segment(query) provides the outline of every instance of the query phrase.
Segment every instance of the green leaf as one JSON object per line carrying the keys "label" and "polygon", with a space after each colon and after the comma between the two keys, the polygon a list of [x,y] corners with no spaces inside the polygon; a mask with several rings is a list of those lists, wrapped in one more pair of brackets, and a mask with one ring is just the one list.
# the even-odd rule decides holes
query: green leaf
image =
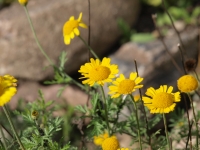
{"label": "green leaf", "polygon": [[155,40],[155,37],[150,33],[135,33],[137,34],[133,34],[131,37],[131,41],[138,43],[144,43],[149,42]]}

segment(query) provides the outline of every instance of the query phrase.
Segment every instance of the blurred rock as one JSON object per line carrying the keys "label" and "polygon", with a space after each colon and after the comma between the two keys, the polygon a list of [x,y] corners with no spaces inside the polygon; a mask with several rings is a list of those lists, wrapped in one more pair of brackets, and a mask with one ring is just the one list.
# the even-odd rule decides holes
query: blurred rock
{"label": "blurred rock", "polygon": [[58,99],[57,94],[59,90],[59,89],[63,87],[62,85],[55,85],[45,86],[35,82],[31,81],[19,81],[18,89],[17,93],[12,99],[9,103],[11,109],[15,109],[18,103],[18,100],[21,99],[26,102],[32,102],[38,99],[39,97],[38,91],[41,90],[44,95],[44,99],[47,101],[50,100],[54,100],[56,105],[57,104],[69,105],[71,106],[82,105],[86,104],[88,98],[87,94],[82,91],[76,87],[72,86],[67,86],[60,97]]}
{"label": "blurred rock", "polygon": [[[53,69],[43,69],[49,65],[49,63],[42,54],[36,44],[23,8],[17,2],[12,5],[4,9],[0,13],[0,65],[0,74],[11,74],[18,78],[22,78],[32,80],[43,80],[53,76]],[[73,14],[77,20],[80,12],[83,12],[83,22],[88,23],[88,1],[78,0],[36,0],[38,1],[30,0],[27,6],[38,37],[41,44],[48,55],[52,59],[54,63],[58,64],[58,58],[62,50],[67,51],[68,55],[68,60],[66,66],[67,73],[71,73],[77,71],[82,63],[86,61],[88,56],[87,49],[78,37],[73,40],[69,46],[64,45],[63,39],[62,28],[65,23]],[[91,0],[91,46],[100,57],[114,44],[121,34],[117,24],[117,19],[122,18],[130,25],[133,25],[136,21],[139,10],[139,0],[120,0],[116,1],[98,0]],[[87,41],[88,30],[81,29],[81,36]]]}
{"label": "blurred rock", "polygon": [[[178,71],[172,62],[170,57],[165,50],[163,45],[159,39],[152,42],[140,44],[134,43],[132,42],[126,43],[120,47],[120,49],[110,56],[113,64],[118,64],[119,66],[120,73],[124,73],[128,77],[131,71],[135,71],[135,67],[134,60],[136,60],[138,66],[139,75],[144,78],[143,83],[145,87],[144,89],[150,86],[157,88],[163,84],[172,85],[176,85],[176,81],[183,73],[181,58],[180,52],[177,46],[179,42],[178,37],[174,34],[170,36],[168,36],[164,39],[167,46],[170,52],[174,59],[178,64],[182,71],[181,73]],[[184,55],[185,58],[192,58],[197,59],[198,55],[198,50],[197,46],[198,46],[197,38],[198,32],[194,29],[189,29],[181,33],[181,37],[183,41],[185,50]]]}

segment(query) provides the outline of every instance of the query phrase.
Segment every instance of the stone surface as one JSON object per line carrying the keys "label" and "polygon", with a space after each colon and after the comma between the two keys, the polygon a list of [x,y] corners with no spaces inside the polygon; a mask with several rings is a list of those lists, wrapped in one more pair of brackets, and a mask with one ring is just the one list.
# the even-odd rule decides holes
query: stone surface
{"label": "stone surface", "polygon": [[42,91],[44,95],[44,99],[48,101],[49,100],[53,100],[58,104],[70,105],[71,106],[82,105],[86,104],[88,96],[82,91],[76,87],[72,86],[67,86],[60,97],[58,99],[57,94],[58,92],[61,87],[64,87],[61,85],[55,85],[45,86],[35,82],[31,81],[19,81],[17,94],[15,95],[9,103],[11,109],[15,109],[17,105],[19,99],[21,99],[26,102],[32,102],[38,99],[39,97],[38,91],[40,90]]}
{"label": "stone surface", "polygon": [[[43,80],[53,76],[53,69],[47,68],[44,72],[44,67],[48,67],[49,63],[42,54],[36,44],[23,8],[17,3],[15,3],[7,8],[3,9],[0,13],[0,65],[0,74],[11,74],[18,78],[33,80]],[[87,49],[78,37],[73,40],[69,46],[64,45],[62,32],[62,28],[65,22],[73,15],[78,18],[80,12],[83,12],[83,22],[88,23],[88,1],[78,0],[39,0],[41,1],[30,0],[27,6],[38,37],[41,44],[49,57],[57,64],[59,55],[64,49],[68,54],[68,61],[66,65],[66,72],[71,73],[77,71],[82,63],[86,61],[88,56]],[[117,24],[117,19],[122,18],[130,25],[135,24],[139,10],[139,0],[120,0],[116,1],[98,0],[91,0],[91,46],[96,52],[100,56],[104,54],[114,44],[121,34]],[[81,34],[83,38],[87,40],[88,30],[81,29]]]}
{"label": "stone surface", "polygon": [[[135,67],[134,60],[136,60],[138,67],[139,75],[144,78],[143,82],[144,86],[143,91],[150,86],[157,88],[163,84],[172,85],[176,85],[176,81],[182,74],[176,68],[173,64],[170,57],[166,52],[163,45],[160,40],[156,40],[149,43],[139,44],[131,42],[123,44],[121,48],[111,55],[112,63],[120,65],[119,66],[120,73],[124,73],[128,77],[131,71],[135,71]],[[192,58],[197,59],[198,53],[197,30],[188,29],[181,33],[181,37],[183,41],[185,50],[185,58]],[[174,34],[165,38],[165,42],[170,52],[174,59],[178,64],[182,70],[181,57],[180,52],[177,46],[179,42],[178,37]]]}

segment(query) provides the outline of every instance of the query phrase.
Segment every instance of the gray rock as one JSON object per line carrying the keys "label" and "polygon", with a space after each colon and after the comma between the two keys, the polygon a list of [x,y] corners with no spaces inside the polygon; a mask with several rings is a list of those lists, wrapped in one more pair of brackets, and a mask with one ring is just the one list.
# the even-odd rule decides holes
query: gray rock
{"label": "gray rock", "polygon": [[[144,78],[143,82],[144,86],[143,91],[150,86],[157,88],[161,85],[165,84],[175,86],[178,78],[182,75],[175,67],[172,62],[170,56],[166,52],[163,45],[160,40],[156,40],[148,43],[140,44],[130,42],[125,44],[121,46],[121,48],[111,55],[112,62],[119,65],[119,69],[121,73],[123,73],[128,77],[130,73],[135,71],[134,59],[135,61],[136,59],[138,67],[139,75]],[[198,55],[198,50],[197,45],[198,47],[197,37],[198,33],[196,29],[185,30],[185,31],[181,33],[181,37],[183,41],[185,49],[185,52],[187,56],[186,58],[192,58],[197,59]],[[177,46],[179,42],[178,37],[174,34],[165,38],[165,42],[170,52],[175,60],[178,64],[181,69],[182,69],[181,57],[180,52]]]}
{"label": "gray rock", "polygon": [[[18,78],[22,78],[32,80],[42,80],[53,76],[53,69],[47,68],[44,72],[44,67],[48,67],[49,63],[41,53],[36,44],[23,8],[17,3],[15,3],[11,6],[0,11],[0,58],[0,74],[10,74]],[[83,12],[83,22],[88,23],[88,1],[78,0],[43,0],[33,1],[33,0],[28,3],[28,9],[40,42],[46,52],[54,63],[58,63],[58,58],[62,50],[67,51],[68,55],[68,61],[66,65],[66,70],[68,74],[78,70],[81,64],[85,62],[88,56],[87,49],[78,37],[73,40],[69,46],[65,45],[63,41],[62,27],[69,17],[73,15],[78,18],[80,12]],[[122,18],[130,25],[134,24],[137,18],[139,10],[139,0],[120,0],[116,1],[98,0],[91,0],[91,45],[99,56],[102,56],[115,42],[119,38],[120,34],[117,24],[117,19]],[[83,38],[87,40],[88,30],[81,29],[81,34]]]}

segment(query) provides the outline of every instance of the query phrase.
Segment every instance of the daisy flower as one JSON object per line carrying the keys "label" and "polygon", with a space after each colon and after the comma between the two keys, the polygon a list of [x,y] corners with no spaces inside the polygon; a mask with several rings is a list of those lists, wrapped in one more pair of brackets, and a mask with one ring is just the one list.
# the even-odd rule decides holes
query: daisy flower
{"label": "daisy flower", "polygon": [[160,88],[155,90],[153,87],[148,88],[146,93],[145,94],[149,97],[143,96],[142,99],[144,101],[144,105],[150,109],[150,113],[162,113],[160,114],[166,113],[170,113],[168,112],[173,111],[176,105],[176,102],[179,102],[181,98],[180,93],[181,92],[172,93],[173,89],[173,88],[171,85],[167,90],[167,85],[161,85]]}
{"label": "daisy flower", "polygon": [[180,77],[177,82],[178,89],[182,92],[187,92],[185,93],[190,92],[191,92],[197,89],[198,85],[198,81],[193,76],[189,75],[185,75],[181,77]]}
{"label": "daisy flower", "polygon": [[118,78],[114,81],[111,83],[114,85],[109,86],[109,90],[110,90],[109,94],[115,94],[111,96],[113,97],[111,98],[116,98],[120,96],[121,95],[126,95],[130,94],[136,90],[136,89],[141,88],[144,86],[142,85],[138,85],[141,81],[142,83],[143,78],[139,77],[137,77],[137,73],[136,72],[132,72],[131,71],[130,76],[128,79],[123,76],[125,75],[121,74],[120,74],[119,78]]}
{"label": "daisy flower", "polygon": [[102,86],[107,82],[112,82],[112,77],[113,79],[118,72],[118,66],[113,64],[112,66],[110,63],[111,59],[109,58],[104,57],[102,61],[102,63],[99,59],[93,60],[95,59],[91,58],[89,63],[85,63],[87,64],[81,66],[80,70],[77,72],[80,72],[84,77],[79,78],[81,79],[85,79],[85,78],[87,79],[81,82],[84,84],[90,84],[88,85],[92,86],[96,83]]}
{"label": "daisy flower", "polygon": [[17,91],[16,87],[17,85],[16,83],[17,81],[13,76],[9,75],[3,75],[5,76],[0,76],[0,106],[3,106],[10,101],[10,99],[14,96]]}
{"label": "daisy flower", "polygon": [[94,137],[94,141],[95,145],[103,147],[102,148],[102,150],[118,150],[118,148],[120,148],[119,142],[116,136],[112,135],[114,136],[109,137],[108,133],[107,132],[98,136],[96,136]]}
{"label": "daisy flower", "polygon": [[79,26],[83,28],[87,28],[87,25],[82,22],[82,14],[81,12],[78,19],[74,19],[74,16],[71,16],[69,20],[64,24],[63,29],[64,43],[67,45],[69,45],[71,40],[72,39],[76,36],[74,35],[79,36],[80,34],[80,32],[78,28]]}

